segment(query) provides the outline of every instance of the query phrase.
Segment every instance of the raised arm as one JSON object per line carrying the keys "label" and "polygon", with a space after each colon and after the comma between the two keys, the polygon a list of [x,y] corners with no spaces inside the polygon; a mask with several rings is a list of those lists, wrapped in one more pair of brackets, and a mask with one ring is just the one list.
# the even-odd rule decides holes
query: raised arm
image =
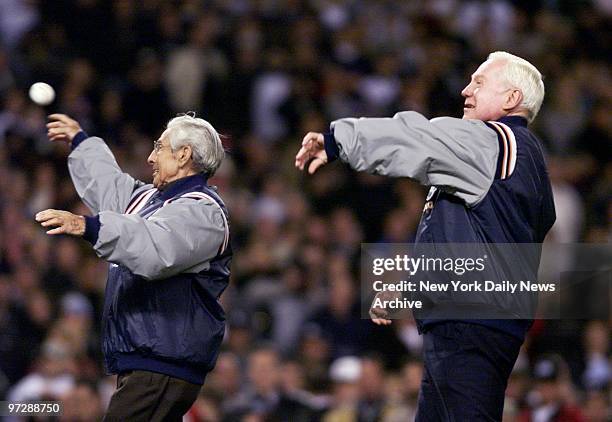
{"label": "raised arm", "polygon": [[66,211],[50,209],[37,213],[36,220],[44,227],[50,229],[46,232],[51,235],[64,234],[83,237],[91,242],[97,255],[107,261],[125,266],[133,273],[149,280],[163,279],[180,273],[199,272],[208,268],[210,260],[227,248],[229,240],[229,227],[227,219],[219,205],[211,199],[201,198],[180,198],[159,209],[156,213],[147,219],[135,214],[124,214],[106,210],[93,217],[83,217]]}
{"label": "raised arm", "polygon": [[78,194],[85,204],[96,214],[102,211],[124,212],[134,190],[145,184],[121,171],[111,151],[101,138],[89,137],[80,127],[78,122],[63,114],[53,114],[49,116],[51,121],[48,125],[48,136],[51,141],[64,141],[70,143],[72,151],[68,158],[68,166],[72,181]]}
{"label": "raised arm", "polygon": [[330,134],[309,133],[304,139],[302,148],[296,157],[296,166],[302,169],[311,160],[309,167],[311,173],[329,161],[340,158],[356,170],[395,177],[408,177],[428,186],[439,186],[461,198],[469,205],[474,205],[486,194],[494,178],[499,150],[496,133],[481,121],[443,117],[429,120],[417,112],[401,112],[390,118],[348,118],[332,122]]}
{"label": "raised arm", "polygon": [[163,207],[148,219],[144,219],[138,215],[126,215],[106,211],[99,214],[100,227],[97,240],[94,244],[94,250],[98,256],[111,262],[123,265],[135,274],[151,280],[161,279],[184,272],[198,272],[208,267],[210,260],[227,247],[229,236],[229,227],[221,208],[213,200],[180,198]]}

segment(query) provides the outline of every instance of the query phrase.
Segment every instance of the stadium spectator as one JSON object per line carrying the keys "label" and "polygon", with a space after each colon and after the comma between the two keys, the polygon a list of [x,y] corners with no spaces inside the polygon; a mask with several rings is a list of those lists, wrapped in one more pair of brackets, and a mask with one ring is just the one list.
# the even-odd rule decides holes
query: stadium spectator
{"label": "stadium spectator", "polygon": [[586,421],[578,408],[571,402],[572,398],[569,395],[571,389],[568,369],[566,364],[561,357],[552,355],[538,360],[535,364],[533,374],[536,385],[531,398],[530,409],[525,411],[519,416],[518,421],[523,422],[535,422],[539,421],[552,422],[581,422]]}

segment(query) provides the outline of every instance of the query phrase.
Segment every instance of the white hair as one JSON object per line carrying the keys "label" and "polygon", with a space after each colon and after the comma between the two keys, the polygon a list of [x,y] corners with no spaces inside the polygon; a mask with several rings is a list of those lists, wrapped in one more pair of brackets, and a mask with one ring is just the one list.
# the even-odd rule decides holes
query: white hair
{"label": "white hair", "polygon": [[171,148],[173,152],[185,145],[190,145],[192,152],[192,160],[194,169],[200,172],[207,172],[211,177],[219,167],[224,157],[224,149],[219,134],[210,123],[203,119],[195,117],[195,113],[191,113],[178,116],[170,120],[167,125],[168,135]]}
{"label": "white hair", "polygon": [[527,112],[527,118],[530,124],[534,120],[538,113],[543,102],[545,91],[544,85],[541,74],[536,67],[526,60],[507,52],[497,51],[488,55],[488,60],[505,60],[506,64],[502,70],[503,76],[513,87],[518,89],[522,92],[523,98],[521,105]]}

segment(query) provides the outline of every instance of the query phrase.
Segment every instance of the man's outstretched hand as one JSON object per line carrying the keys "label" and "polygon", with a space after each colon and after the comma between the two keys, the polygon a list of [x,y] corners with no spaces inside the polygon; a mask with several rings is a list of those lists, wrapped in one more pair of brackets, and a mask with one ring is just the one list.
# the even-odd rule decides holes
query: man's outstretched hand
{"label": "man's outstretched hand", "polygon": [[298,152],[295,159],[295,166],[301,170],[308,164],[308,173],[312,174],[328,162],[328,158],[324,148],[324,137],[322,133],[310,132],[303,138],[302,146]]}
{"label": "man's outstretched hand", "polygon": [[382,292],[378,292],[369,311],[369,315],[371,319],[375,324],[380,325],[389,325],[393,322],[390,318],[390,314],[388,310],[383,308],[375,307],[374,303],[376,303],[376,297],[382,301],[392,300],[396,298],[401,297],[401,294],[397,292],[384,291]]}
{"label": "man's outstretched hand", "polygon": [[85,232],[85,218],[82,216],[73,214],[67,211],[51,209],[47,209],[36,214],[35,218],[43,227],[56,226],[55,228],[47,231],[47,234],[65,234],[77,236],[83,236]]}
{"label": "man's outstretched hand", "polygon": [[62,141],[70,143],[76,135],[78,133],[82,130],[78,122],[66,115],[62,114],[52,114],[48,116],[50,121],[47,125],[47,135],[50,141]]}

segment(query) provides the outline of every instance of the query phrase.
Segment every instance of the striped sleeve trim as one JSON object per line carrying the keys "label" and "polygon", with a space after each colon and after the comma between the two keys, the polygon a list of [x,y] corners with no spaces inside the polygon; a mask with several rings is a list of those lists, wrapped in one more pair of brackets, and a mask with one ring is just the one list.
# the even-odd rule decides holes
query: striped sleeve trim
{"label": "striped sleeve trim", "polygon": [[134,214],[138,213],[152,196],[157,192],[157,188],[152,188],[145,191],[138,195],[134,198],[132,200],[129,204],[125,212],[127,214]]}
{"label": "striped sleeve trim", "polygon": [[225,213],[219,203],[212,197],[202,192],[189,192],[184,194],[177,198],[172,198],[166,201],[164,205],[177,199],[182,198],[189,198],[198,200],[203,199],[208,199],[218,207],[221,212],[224,224],[224,239],[222,244],[219,249],[219,254],[222,254],[227,248],[229,241],[229,224]]}
{"label": "striped sleeve trim", "polygon": [[496,178],[503,180],[509,178],[515,170],[517,157],[517,145],[515,136],[511,129],[504,123],[494,121],[490,121],[486,124],[493,129],[497,134],[500,148]]}

